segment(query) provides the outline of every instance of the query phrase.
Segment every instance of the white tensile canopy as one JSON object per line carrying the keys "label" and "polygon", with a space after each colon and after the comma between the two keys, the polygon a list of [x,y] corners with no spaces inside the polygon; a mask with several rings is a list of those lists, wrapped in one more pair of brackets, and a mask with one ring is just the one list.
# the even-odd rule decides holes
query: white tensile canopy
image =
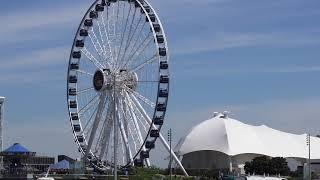
{"label": "white tensile canopy", "polygon": [[[258,126],[249,125],[228,117],[222,114],[216,114],[216,116],[199,124],[192,129],[189,134],[182,138],[174,150],[180,155],[184,155],[188,153],[199,151],[218,151],[230,156],[234,156],[244,154],[258,154],[273,157],[298,158],[308,158],[308,147],[306,142],[307,136],[306,134],[297,135],[276,130],[264,125]],[[311,159],[320,159],[320,138],[316,137],[311,137]]]}

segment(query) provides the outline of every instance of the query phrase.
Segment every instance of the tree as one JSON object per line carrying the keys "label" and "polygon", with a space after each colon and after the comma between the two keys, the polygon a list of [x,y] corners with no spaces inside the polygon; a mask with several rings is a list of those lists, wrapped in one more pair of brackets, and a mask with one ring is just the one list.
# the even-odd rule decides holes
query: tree
{"label": "tree", "polygon": [[290,171],[289,167],[288,166],[285,158],[281,157],[274,157],[276,158],[272,158],[269,162],[270,170],[270,174],[277,174],[288,175]]}
{"label": "tree", "polygon": [[252,163],[250,162],[246,162],[244,168],[244,169],[247,175],[248,174],[253,174],[254,172],[252,165]]}
{"label": "tree", "polygon": [[270,158],[266,156],[260,156],[255,158],[250,162],[246,162],[244,168],[246,173],[249,174],[247,173],[253,174],[253,173],[261,175],[266,174],[272,174],[274,175],[279,174],[284,175],[288,175],[290,171],[285,158],[280,157]]}

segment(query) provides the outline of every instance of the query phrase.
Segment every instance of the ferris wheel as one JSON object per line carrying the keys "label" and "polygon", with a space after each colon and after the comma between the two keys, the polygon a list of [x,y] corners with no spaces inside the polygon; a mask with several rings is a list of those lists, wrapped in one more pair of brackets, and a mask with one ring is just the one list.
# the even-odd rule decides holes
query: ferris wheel
{"label": "ferris wheel", "polygon": [[70,122],[75,139],[80,151],[88,161],[96,167],[102,169],[110,167],[143,166],[150,166],[149,153],[155,146],[155,142],[160,135],[160,131],[166,112],[169,93],[169,81],[168,48],[165,34],[157,14],[148,2],[144,0],[96,0],[88,10],[81,21],[73,42],[69,60],[67,87],[67,97]]}

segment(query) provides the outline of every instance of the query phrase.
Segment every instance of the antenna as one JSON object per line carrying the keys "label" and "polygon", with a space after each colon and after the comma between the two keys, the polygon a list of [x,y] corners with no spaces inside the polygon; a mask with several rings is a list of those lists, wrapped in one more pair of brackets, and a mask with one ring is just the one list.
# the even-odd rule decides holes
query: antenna
{"label": "antenna", "polygon": [[229,114],[231,113],[228,111],[224,111],[223,114],[223,118],[226,118],[227,119]]}
{"label": "antenna", "polygon": [[213,117],[217,117],[220,113],[218,112],[214,112],[213,115]]}

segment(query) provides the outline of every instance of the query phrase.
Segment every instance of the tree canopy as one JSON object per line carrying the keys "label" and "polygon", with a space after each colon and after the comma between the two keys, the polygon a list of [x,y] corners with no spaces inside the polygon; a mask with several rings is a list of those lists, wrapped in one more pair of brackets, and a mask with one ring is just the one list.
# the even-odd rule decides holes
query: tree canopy
{"label": "tree canopy", "polygon": [[249,174],[256,174],[260,175],[267,174],[274,175],[279,174],[284,175],[288,175],[290,171],[287,163],[285,158],[280,157],[270,158],[266,156],[260,156],[255,158],[250,162],[246,162],[244,168],[246,173]]}

